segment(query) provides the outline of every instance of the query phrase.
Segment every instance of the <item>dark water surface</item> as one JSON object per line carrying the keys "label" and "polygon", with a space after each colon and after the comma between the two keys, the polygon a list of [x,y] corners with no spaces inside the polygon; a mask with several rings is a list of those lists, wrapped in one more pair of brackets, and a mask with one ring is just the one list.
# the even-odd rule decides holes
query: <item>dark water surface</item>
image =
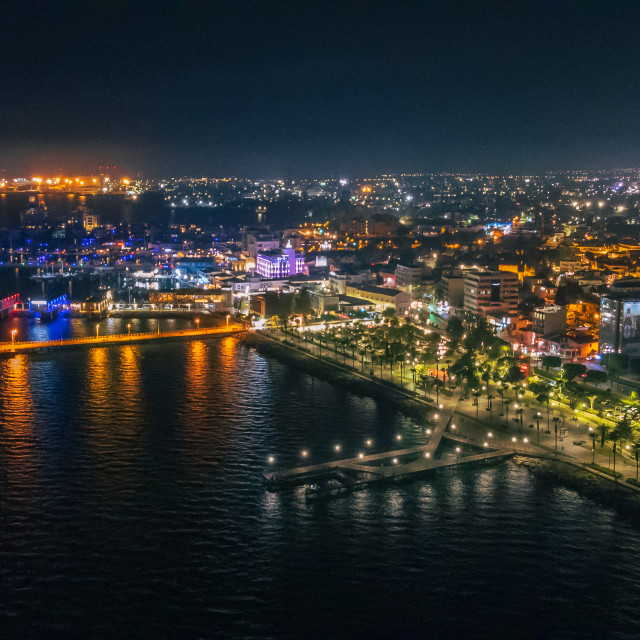
{"label": "dark water surface", "polygon": [[337,442],[348,455],[359,451],[370,436],[378,449],[392,447],[397,433],[407,445],[420,442],[422,429],[390,408],[356,396],[245,349],[235,338],[89,349],[0,361],[0,627],[6,637],[31,631],[40,637],[77,635],[99,637],[481,637],[504,638],[539,637],[640,637],[640,531],[631,523],[568,490],[542,482],[510,464],[350,495],[336,501],[307,504],[301,492],[267,494],[260,481],[269,454],[278,454],[281,465],[298,462],[300,449],[309,448],[313,460],[330,460]]}

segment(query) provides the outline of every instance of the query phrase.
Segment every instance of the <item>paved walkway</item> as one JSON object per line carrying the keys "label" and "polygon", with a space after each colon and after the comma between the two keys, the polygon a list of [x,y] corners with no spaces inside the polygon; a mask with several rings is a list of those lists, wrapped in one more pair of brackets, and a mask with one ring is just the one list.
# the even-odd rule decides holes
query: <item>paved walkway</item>
{"label": "paved walkway", "polygon": [[[611,450],[607,447],[601,449],[597,440],[595,451],[592,451],[590,433],[597,432],[598,420],[581,411],[579,417],[559,400],[549,413],[549,424],[551,433],[547,433],[547,407],[536,402],[531,392],[526,391],[522,400],[514,400],[513,389],[505,393],[505,400],[510,399],[508,422],[506,411],[501,415],[502,403],[497,392],[498,387],[492,381],[479,399],[476,408],[473,395],[464,400],[460,399],[460,389],[455,390],[453,397],[439,393],[437,408],[444,414],[455,415],[463,419],[458,431],[474,440],[487,440],[501,447],[513,446],[521,449],[530,447],[540,453],[552,452],[559,458],[590,464],[594,459],[596,464],[613,469],[613,458]],[[374,379],[395,383],[400,390],[399,367],[391,377],[387,366],[383,370],[383,374],[380,378],[380,368],[366,365],[363,373],[360,358],[357,353],[353,365],[366,379],[371,379],[369,372],[374,370]],[[314,354],[324,359],[341,363],[352,364],[351,352],[347,351],[346,358],[331,347],[308,343],[304,345]],[[636,461],[618,451],[616,455],[616,471],[624,475],[618,480],[623,483],[626,478],[636,478]],[[405,376],[402,382],[402,389],[416,393],[418,398],[425,399],[424,387],[414,385],[412,373],[405,368]],[[524,408],[521,428],[519,417],[517,424],[513,419],[517,408]],[[275,330],[271,335],[277,339],[285,338],[291,343],[291,336]],[[558,423],[557,442],[553,420],[554,416],[560,418]],[[487,393],[494,396],[488,411]],[[435,391],[426,398],[435,404]],[[536,417],[539,412],[540,429],[538,434]],[[566,433],[562,438],[563,414]],[[305,344],[296,340],[295,345]]]}
{"label": "paved walkway", "polygon": [[18,342],[10,342],[0,343],[0,352],[16,353],[27,352],[40,349],[56,349],[80,345],[95,346],[104,346],[116,344],[132,343],[150,340],[158,340],[183,337],[195,338],[211,336],[222,337],[237,334],[246,331],[242,326],[212,327],[198,329],[156,333],[142,333],[120,334],[58,340]]}

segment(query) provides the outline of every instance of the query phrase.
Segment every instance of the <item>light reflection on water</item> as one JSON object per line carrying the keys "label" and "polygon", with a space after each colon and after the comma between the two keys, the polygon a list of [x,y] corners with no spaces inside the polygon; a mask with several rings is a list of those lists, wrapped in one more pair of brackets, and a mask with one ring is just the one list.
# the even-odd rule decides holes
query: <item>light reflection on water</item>
{"label": "light reflection on water", "polygon": [[640,628],[635,613],[640,571],[640,534],[630,523],[567,490],[535,480],[523,469],[505,465],[363,491],[332,501],[307,503],[303,489],[278,494],[266,493],[261,481],[268,454],[276,454],[281,467],[298,463],[301,447],[309,448],[313,461],[334,459],[333,444],[341,442],[345,456],[356,454],[371,437],[377,450],[395,446],[395,434],[403,435],[402,447],[424,442],[424,428],[369,398],[361,398],[243,348],[235,338],[163,344],[127,345],[0,361],[0,623],[10,630],[78,631],[105,635],[261,637],[399,637],[452,637],[453,627],[460,637],[591,637],[606,634],[637,638]]}

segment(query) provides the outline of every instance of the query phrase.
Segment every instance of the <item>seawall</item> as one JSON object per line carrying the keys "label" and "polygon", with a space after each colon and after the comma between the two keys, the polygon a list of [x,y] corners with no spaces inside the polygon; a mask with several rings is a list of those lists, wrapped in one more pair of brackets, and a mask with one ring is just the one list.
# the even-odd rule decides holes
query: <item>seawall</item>
{"label": "seawall", "polygon": [[435,404],[416,397],[392,384],[359,372],[349,364],[331,363],[321,359],[306,351],[296,346],[282,343],[277,340],[255,332],[248,332],[241,340],[248,347],[254,348],[261,354],[278,360],[338,386],[342,387],[359,396],[367,396],[394,406],[406,416],[419,421],[423,421],[427,412],[435,410]]}

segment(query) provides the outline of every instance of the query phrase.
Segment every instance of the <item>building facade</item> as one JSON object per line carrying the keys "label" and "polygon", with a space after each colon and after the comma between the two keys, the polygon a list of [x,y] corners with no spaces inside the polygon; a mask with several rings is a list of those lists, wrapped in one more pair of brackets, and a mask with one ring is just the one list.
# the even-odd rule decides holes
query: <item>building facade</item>
{"label": "building facade", "polygon": [[464,309],[468,312],[483,317],[492,314],[515,315],[517,311],[519,284],[518,276],[514,273],[488,270],[480,270],[467,273],[464,280]]}
{"label": "building facade", "polygon": [[534,308],[533,312],[533,332],[541,336],[549,336],[553,334],[561,334],[566,331],[567,323],[567,316],[566,307],[557,305]]}
{"label": "building facade", "polygon": [[256,273],[265,278],[273,279],[286,278],[304,272],[304,256],[289,245],[284,250],[275,250],[257,254],[256,265]]}
{"label": "building facade", "polygon": [[399,289],[410,293],[421,284],[423,274],[423,269],[421,265],[407,265],[397,264],[395,271],[395,286]]}
{"label": "building facade", "polygon": [[409,310],[412,298],[410,294],[396,289],[366,285],[358,286],[346,286],[346,296],[358,298],[371,302],[375,305],[377,310],[383,310],[391,306],[395,306],[397,314],[403,314]]}
{"label": "building facade", "polygon": [[606,295],[602,297],[600,307],[599,338],[599,349],[601,354],[612,353],[622,353],[634,358],[640,358],[640,278],[626,278],[618,280],[611,284]]}

